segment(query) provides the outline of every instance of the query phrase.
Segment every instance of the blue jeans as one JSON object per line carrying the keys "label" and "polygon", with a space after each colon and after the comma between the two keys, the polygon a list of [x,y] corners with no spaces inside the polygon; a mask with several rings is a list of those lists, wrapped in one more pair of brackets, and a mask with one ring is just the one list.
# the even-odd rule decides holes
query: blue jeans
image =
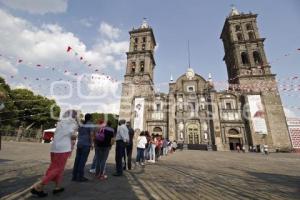
{"label": "blue jeans", "polygon": [[90,146],[77,146],[75,162],[74,161],[73,174],[73,179],[80,179],[80,178],[84,177],[84,168],[87,161],[90,150]]}
{"label": "blue jeans", "polygon": [[165,157],[168,153],[168,147],[163,147],[163,154]]}
{"label": "blue jeans", "polygon": [[146,149],[142,148],[137,148],[137,151],[136,162],[140,162],[138,163],[143,162],[144,162],[144,150]]}
{"label": "blue jeans", "polygon": [[104,175],[105,173],[106,163],[109,153],[111,147],[98,147],[96,151],[95,150],[96,156],[96,175]]}
{"label": "blue jeans", "polygon": [[97,148],[95,145],[95,152],[92,163],[90,170],[91,169],[95,170],[96,168],[96,161],[97,159],[96,154]]}
{"label": "blue jeans", "polygon": [[155,155],[155,149],[156,145],[155,144],[151,144],[149,154],[150,159],[148,160],[153,160],[154,162],[156,158]]}

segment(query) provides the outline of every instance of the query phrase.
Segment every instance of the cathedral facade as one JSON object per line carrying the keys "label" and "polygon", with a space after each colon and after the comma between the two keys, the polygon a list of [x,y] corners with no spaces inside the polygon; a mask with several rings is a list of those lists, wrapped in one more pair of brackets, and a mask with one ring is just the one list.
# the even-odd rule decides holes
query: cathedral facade
{"label": "cathedral facade", "polygon": [[221,36],[224,45],[225,55],[223,59],[226,63],[228,75],[228,90],[222,91],[216,91],[211,76],[206,80],[189,67],[186,73],[174,80],[170,80],[168,94],[155,92],[155,86],[153,81],[155,65],[154,51],[156,44],[153,30],[145,20],[141,26],[130,31],[130,46],[127,55],[127,65],[122,90],[119,118],[130,121],[136,132],[147,130],[151,134],[159,134],[166,138],[177,141],[190,149],[211,149],[223,151],[232,150],[244,146],[246,150],[253,148],[258,149],[267,144],[270,151],[290,151],[291,145],[286,120],[277,86],[275,77],[267,60],[264,49],[264,38],[260,38],[256,20],[258,15],[250,13],[245,14],[233,9],[225,21]]}

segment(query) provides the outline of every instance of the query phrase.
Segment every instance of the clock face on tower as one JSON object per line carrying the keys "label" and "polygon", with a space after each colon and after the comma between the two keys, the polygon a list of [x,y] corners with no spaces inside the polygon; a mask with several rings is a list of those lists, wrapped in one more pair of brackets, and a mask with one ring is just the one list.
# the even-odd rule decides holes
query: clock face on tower
{"label": "clock face on tower", "polygon": [[194,78],[195,74],[192,68],[188,68],[187,73],[186,71],[186,76],[188,80],[192,80]]}

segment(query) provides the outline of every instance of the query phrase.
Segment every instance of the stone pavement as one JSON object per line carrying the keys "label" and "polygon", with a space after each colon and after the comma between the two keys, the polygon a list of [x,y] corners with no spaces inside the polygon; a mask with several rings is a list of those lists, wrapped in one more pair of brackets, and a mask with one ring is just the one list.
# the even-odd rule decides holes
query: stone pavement
{"label": "stone pavement", "polygon": [[[89,174],[86,175],[92,180],[87,183],[76,183],[70,181],[71,177],[70,173],[73,165],[74,155],[69,159],[64,179],[65,192],[58,196],[49,195],[46,199],[68,199],[72,200],[81,199],[151,199],[184,199],[182,200],[206,199],[300,199],[300,154],[270,154],[269,156],[253,153],[219,152],[193,151],[179,151],[169,156],[165,157],[155,164],[148,164],[144,167],[137,166],[134,170],[125,172],[125,176],[121,177],[117,177],[109,176],[108,181],[99,181],[95,179]],[[2,150],[0,152],[0,199],[36,199],[29,194],[28,189],[32,184],[40,178],[47,168],[49,161],[49,144],[4,142]],[[108,162],[108,176],[114,171],[114,152],[112,149]],[[54,185],[50,184],[46,189],[50,192]],[[89,158],[89,165],[93,156],[93,151]]]}

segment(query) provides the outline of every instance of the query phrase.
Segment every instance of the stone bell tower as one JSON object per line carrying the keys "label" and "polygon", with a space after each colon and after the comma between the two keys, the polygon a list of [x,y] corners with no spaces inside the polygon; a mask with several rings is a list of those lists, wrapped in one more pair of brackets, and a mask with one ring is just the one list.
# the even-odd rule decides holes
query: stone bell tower
{"label": "stone bell tower", "polygon": [[[130,36],[130,43],[129,50],[127,53],[127,62],[126,73],[124,76],[124,81],[122,85],[122,92],[120,108],[119,119],[124,119],[127,121],[133,121],[135,112],[134,107],[136,98],[143,99],[144,103],[144,111],[146,111],[155,93],[153,83],[153,73],[155,65],[154,52],[155,47],[156,43],[152,28],[148,24],[146,20],[144,20],[141,26],[137,28],[134,28],[129,32]],[[143,114],[144,128],[147,115]]]}
{"label": "stone bell tower", "polygon": [[249,14],[240,13],[236,8],[232,8],[230,15],[226,19],[221,35],[224,46],[225,53],[224,60],[227,66],[228,80],[229,84],[233,86],[230,88],[239,91],[245,96],[245,103],[247,103],[247,97],[250,95],[259,95],[264,109],[267,132],[264,134],[255,133],[252,120],[245,120],[249,125],[248,135],[250,143],[253,145],[267,145],[272,150],[278,149],[281,150],[289,150],[291,146],[286,120],[281,100],[276,83],[276,75],[271,72],[271,67],[267,60],[264,48],[264,44],[265,38],[262,38],[259,33],[256,20],[257,18],[257,14],[247,13]]}

